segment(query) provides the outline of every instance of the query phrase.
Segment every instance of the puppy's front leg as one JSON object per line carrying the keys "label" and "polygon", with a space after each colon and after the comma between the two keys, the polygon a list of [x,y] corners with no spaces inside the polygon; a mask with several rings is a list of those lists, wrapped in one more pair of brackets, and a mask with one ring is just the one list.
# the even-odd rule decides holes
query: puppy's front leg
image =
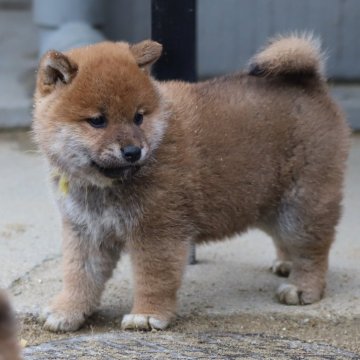
{"label": "puppy's front leg", "polygon": [[63,289],[55,298],[51,304],[45,311],[43,315],[45,322],[44,327],[51,331],[74,331],[80,328],[85,321],[86,317],[90,315],[98,305],[106,280],[110,277],[115,266],[119,258],[121,247],[119,244],[108,244],[90,241],[80,234],[73,231],[71,224],[64,223],[63,244],[63,254],[64,282]]}
{"label": "puppy's front leg", "polygon": [[134,302],[131,314],[125,315],[122,322],[122,328],[128,330],[140,330],[165,329],[175,315],[177,291],[180,286],[183,272],[187,262],[189,243],[183,239],[163,239],[155,238],[140,242],[131,243],[130,250],[134,274],[135,286]]}

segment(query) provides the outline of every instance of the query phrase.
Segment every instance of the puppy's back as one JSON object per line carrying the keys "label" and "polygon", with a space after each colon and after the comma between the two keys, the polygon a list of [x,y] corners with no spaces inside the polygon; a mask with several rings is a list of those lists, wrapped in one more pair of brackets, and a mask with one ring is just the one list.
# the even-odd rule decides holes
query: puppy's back
{"label": "puppy's back", "polygon": [[[198,221],[203,224],[204,237],[224,237],[256,224],[270,208],[275,206],[297,174],[326,183],[340,184],[347,154],[349,131],[342,113],[329,95],[324,75],[323,59],[316,41],[307,37],[278,38],[254,57],[248,70],[242,73],[222,77],[192,85],[177,82],[165,84],[179,112],[177,117],[184,125],[187,142],[184,146],[192,160],[193,172],[198,174],[199,186],[207,196],[193,202],[198,205],[196,213],[204,216]],[[206,199],[211,199],[210,207]]]}

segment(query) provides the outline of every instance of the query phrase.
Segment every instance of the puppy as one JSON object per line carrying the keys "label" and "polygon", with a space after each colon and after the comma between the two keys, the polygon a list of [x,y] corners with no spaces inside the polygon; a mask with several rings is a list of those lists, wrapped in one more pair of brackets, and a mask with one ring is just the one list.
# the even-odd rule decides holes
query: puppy
{"label": "puppy", "polygon": [[79,328],[98,305],[106,281],[110,277],[124,247],[128,248],[133,266],[135,287],[133,310],[121,321],[124,329],[165,329],[174,316],[176,309],[176,300],[191,241],[198,243],[229,237],[256,226],[272,236],[278,255],[273,271],[289,276],[289,281],[279,287],[278,296],[281,303],[292,305],[310,304],[321,299],[324,291],[329,252],[339,218],[344,169],[348,151],[349,130],[340,110],[329,96],[323,72],[324,66],[318,43],[309,36],[291,36],[274,39],[252,59],[251,64],[244,72],[194,84],[176,81],[158,82],[150,76],[150,67],[161,55],[162,45],[148,40],[134,45],[106,42],[61,53],[51,50],[42,59],[38,71],[33,128],[39,146],[48,159],[53,184],[63,221],[64,287],[45,313],[45,328],[54,331],[73,331]]}
{"label": "puppy", "polygon": [[22,359],[20,352],[20,347],[16,338],[15,329],[15,324],[12,312],[6,296],[4,292],[0,290],[0,360],[18,360]]}

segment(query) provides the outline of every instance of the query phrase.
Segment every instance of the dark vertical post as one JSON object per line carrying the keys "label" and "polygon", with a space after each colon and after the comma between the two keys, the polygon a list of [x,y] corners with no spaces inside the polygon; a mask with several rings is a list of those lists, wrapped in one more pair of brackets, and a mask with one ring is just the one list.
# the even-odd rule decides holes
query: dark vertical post
{"label": "dark vertical post", "polygon": [[196,81],[197,76],[196,73],[196,0],[152,0],[152,39],[162,44],[164,48],[163,55],[155,65],[153,70],[156,76],[159,80],[179,79],[192,82]]}
{"label": "dark vertical post", "polygon": [[[166,80],[175,79],[193,82],[197,81],[196,56],[196,0],[152,0],[152,39],[163,45],[163,52],[162,56],[154,66],[153,70],[157,79],[162,80]],[[192,242],[189,253],[189,264],[196,264],[196,259],[195,246]]]}

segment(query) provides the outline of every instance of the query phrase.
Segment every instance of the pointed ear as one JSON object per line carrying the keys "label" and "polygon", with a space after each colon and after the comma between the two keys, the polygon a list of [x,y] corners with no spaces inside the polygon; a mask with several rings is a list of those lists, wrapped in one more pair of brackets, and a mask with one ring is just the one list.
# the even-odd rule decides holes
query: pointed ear
{"label": "pointed ear", "polygon": [[76,64],[65,55],[60,52],[51,50],[46,53],[43,57],[40,63],[38,74],[38,86],[43,93],[48,93],[55,89],[55,86],[60,83],[65,84],[69,84],[73,79],[76,75],[78,68]]}
{"label": "pointed ear", "polygon": [[161,55],[162,51],[162,45],[154,41],[146,40],[139,43],[130,46],[130,50],[132,53],[139,67],[146,71],[150,71],[151,66],[158,60]]}

